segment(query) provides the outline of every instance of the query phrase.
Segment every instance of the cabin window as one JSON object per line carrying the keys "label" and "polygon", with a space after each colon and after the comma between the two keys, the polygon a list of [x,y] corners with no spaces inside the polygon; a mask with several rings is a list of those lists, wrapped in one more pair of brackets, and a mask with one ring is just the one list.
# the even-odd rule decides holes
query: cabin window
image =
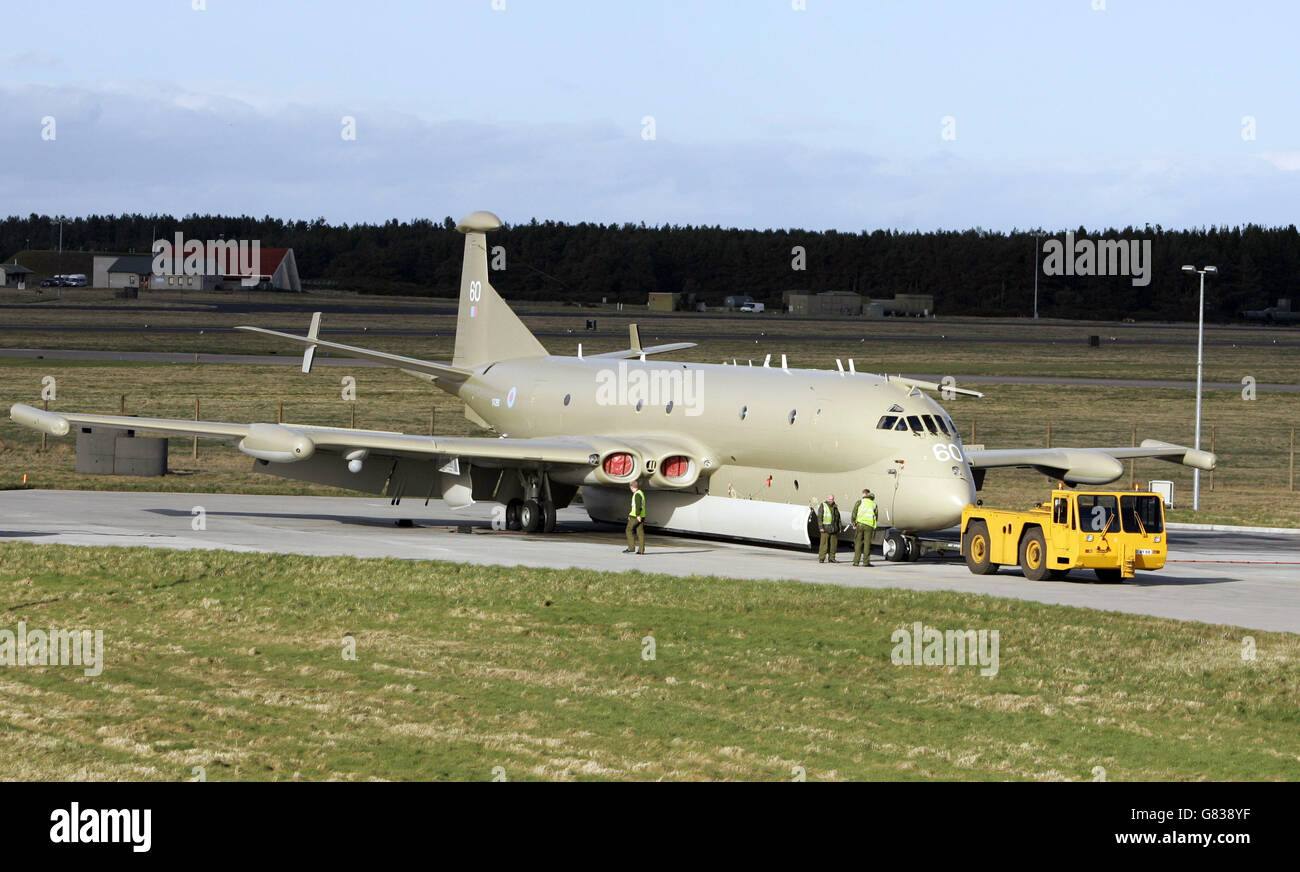
{"label": "cabin window", "polygon": [[1131,533],[1159,533],[1163,531],[1163,520],[1159,496],[1130,496],[1126,495],[1121,497],[1121,514],[1124,532]]}
{"label": "cabin window", "polygon": [[792,409],[788,415],[788,421],[792,426],[795,422],[797,417],[797,410]]}
{"label": "cabin window", "polygon": [[881,417],[877,425],[877,429],[886,430],[891,430],[898,420],[897,416],[891,416],[887,415]]}
{"label": "cabin window", "polygon": [[639,413],[643,407],[643,400],[638,399],[638,400],[635,406],[635,411]]}
{"label": "cabin window", "polygon": [[570,404],[571,398],[571,394],[566,394],[563,399],[563,403],[566,407]]}
{"label": "cabin window", "polygon": [[671,414],[674,404],[671,400],[665,405],[665,414]]}
{"label": "cabin window", "polygon": [[1117,514],[1118,506],[1115,496],[1102,494],[1082,494],[1077,497],[1080,526],[1085,532],[1106,533],[1119,533]]}
{"label": "cabin window", "polygon": [[747,413],[747,406],[742,406],[739,415],[741,421],[745,420]]}

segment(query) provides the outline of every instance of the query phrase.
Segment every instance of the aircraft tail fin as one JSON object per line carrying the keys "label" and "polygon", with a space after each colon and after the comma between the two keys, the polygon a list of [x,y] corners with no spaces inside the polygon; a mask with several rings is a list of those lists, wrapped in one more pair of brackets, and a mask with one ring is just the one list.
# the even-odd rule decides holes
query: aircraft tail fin
{"label": "aircraft tail fin", "polygon": [[460,286],[456,336],[452,364],[457,367],[473,367],[500,360],[545,356],[548,352],[489,283],[486,233],[500,228],[500,220],[491,212],[477,211],[463,218],[456,228],[465,235],[464,259]]}

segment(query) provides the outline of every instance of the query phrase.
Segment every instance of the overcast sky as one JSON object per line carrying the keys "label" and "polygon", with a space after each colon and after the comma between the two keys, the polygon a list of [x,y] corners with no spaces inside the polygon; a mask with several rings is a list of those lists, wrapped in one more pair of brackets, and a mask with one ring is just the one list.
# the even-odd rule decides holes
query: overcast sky
{"label": "overcast sky", "polygon": [[[0,63],[0,214],[141,212],[250,214],[349,222],[458,216],[482,207],[514,223],[528,218],[822,229],[1049,228],[1139,225],[1291,224],[1300,200],[1300,6],[1292,2],[1161,2],[1157,0],[860,0],[723,2],[496,0],[424,0],[420,2],[165,0],[119,3],[44,0],[10,5]],[[345,116],[355,119],[355,139],[345,139]]]}

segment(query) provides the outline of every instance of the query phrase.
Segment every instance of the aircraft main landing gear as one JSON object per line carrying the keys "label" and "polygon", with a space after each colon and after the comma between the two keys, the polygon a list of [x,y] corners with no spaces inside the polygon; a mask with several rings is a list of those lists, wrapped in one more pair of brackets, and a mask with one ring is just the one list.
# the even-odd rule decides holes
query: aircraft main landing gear
{"label": "aircraft main landing gear", "polygon": [[506,529],[512,531],[553,533],[556,528],[557,511],[555,502],[541,492],[543,488],[535,485],[527,489],[535,491],[534,495],[526,499],[516,498],[510,499],[506,505],[505,514]]}

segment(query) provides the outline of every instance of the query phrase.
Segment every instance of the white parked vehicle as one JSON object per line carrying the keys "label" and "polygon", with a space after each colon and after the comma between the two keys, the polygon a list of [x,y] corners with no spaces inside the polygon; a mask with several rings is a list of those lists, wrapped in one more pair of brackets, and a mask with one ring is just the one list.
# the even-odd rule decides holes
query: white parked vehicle
{"label": "white parked vehicle", "polygon": [[765,311],[765,304],[761,303],[755,302],[742,305],[739,311],[743,313],[761,313]]}

